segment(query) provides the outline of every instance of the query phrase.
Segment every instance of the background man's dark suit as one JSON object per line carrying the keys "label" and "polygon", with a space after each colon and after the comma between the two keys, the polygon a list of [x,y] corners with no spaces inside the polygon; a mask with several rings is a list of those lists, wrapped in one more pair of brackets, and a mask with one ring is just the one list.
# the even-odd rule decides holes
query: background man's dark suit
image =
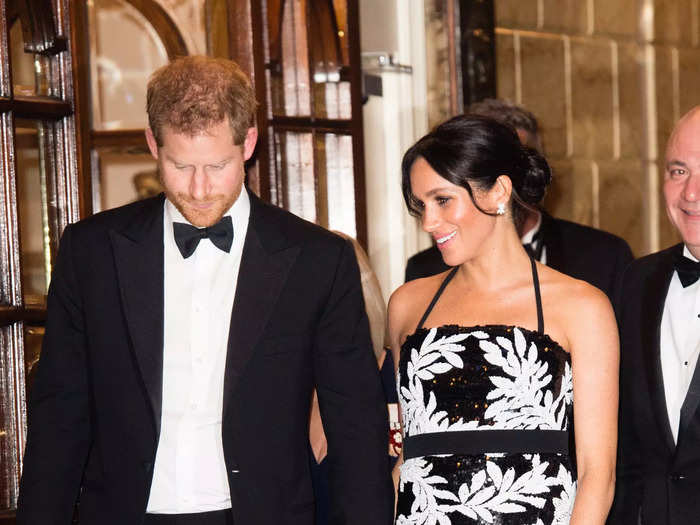
{"label": "background man's dark suit", "polygon": [[[584,280],[605,292],[612,301],[615,295],[616,286],[628,264],[632,262],[633,256],[629,247],[624,240],[610,233],[553,217],[543,212],[540,230],[541,239],[546,249],[547,266],[578,279]],[[432,247],[413,256],[408,260],[406,268],[406,281],[439,273],[447,269],[437,248]]]}
{"label": "background man's dark suit", "polygon": [[696,368],[681,412],[677,447],[673,440],[665,398],[660,351],[660,328],[666,297],[674,270],[673,261],[674,255],[683,252],[680,244],[673,247],[637,260],[625,271],[616,308],[621,335],[621,373],[619,453],[616,498],[607,523],[617,525],[637,525],[640,512],[643,525],[687,525],[700,522],[700,414],[697,409],[700,398],[700,369]]}
{"label": "background man's dark suit", "polygon": [[[387,524],[391,521],[393,497],[387,466],[387,414],[371,345],[356,259],[351,246],[338,237],[251,196],[251,212],[232,314],[224,383],[222,435],[234,520],[238,524],[311,524],[313,519],[313,501],[308,462],[308,426],[311,391],[315,384],[328,441],[333,503],[330,522]],[[163,197],[159,197],[100,214],[65,229],[49,293],[46,337],[29,408],[29,434],[19,501],[18,524],[69,524],[80,486],[80,524],[129,525],[141,523],[148,500],[161,418],[163,339]],[[24,500],[42,504],[25,505]]]}

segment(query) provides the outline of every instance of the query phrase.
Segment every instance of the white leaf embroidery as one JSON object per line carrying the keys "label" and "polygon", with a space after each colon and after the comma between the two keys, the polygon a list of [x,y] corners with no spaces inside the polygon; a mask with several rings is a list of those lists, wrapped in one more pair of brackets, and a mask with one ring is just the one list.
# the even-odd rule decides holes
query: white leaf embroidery
{"label": "white leaf embroidery", "polygon": [[[465,332],[439,337],[435,328],[428,331],[419,348],[411,348],[404,381],[399,390],[405,432],[407,436],[440,431],[507,429],[545,429],[566,430],[568,409],[574,398],[570,363],[565,363],[558,391],[552,389],[548,363],[539,359],[539,350],[534,342],[529,343],[519,328],[512,328],[512,338],[500,336],[492,338],[486,331]],[[521,513],[530,508],[543,508],[547,501],[552,501],[555,511],[555,524],[567,524],[575,496],[576,484],[564,466],[560,465],[556,476],[548,477],[546,473],[549,462],[541,462],[538,454],[523,455],[524,460],[530,462],[530,467],[518,476],[513,466],[502,471],[497,461],[504,454],[490,454],[492,460],[487,460],[484,469],[474,473],[469,482],[453,488],[444,477],[432,474],[432,463],[424,458],[410,458],[401,468],[400,490],[410,483],[413,499],[409,516],[398,515],[396,524],[445,525],[452,523],[448,515],[456,513],[487,523],[494,523],[496,515]],[[465,421],[461,418],[451,422],[447,411],[439,410],[432,382],[438,376],[464,368],[464,361],[460,355],[467,349],[462,343],[469,337],[477,339],[474,345],[482,351],[483,359],[493,367],[488,377],[493,387],[486,395],[488,404],[482,420]],[[543,525],[539,518],[534,525]]]}

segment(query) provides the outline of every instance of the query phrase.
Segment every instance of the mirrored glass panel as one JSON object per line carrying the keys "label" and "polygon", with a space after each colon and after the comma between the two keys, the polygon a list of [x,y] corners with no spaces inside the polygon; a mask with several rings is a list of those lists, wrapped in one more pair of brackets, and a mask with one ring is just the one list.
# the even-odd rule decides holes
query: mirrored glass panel
{"label": "mirrored glass panel", "polygon": [[90,45],[92,89],[93,126],[96,130],[142,128],[146,126],[146,87],[148,78],[153,71],[169,62],[166,49],[152,25],[141,13],[128,2],[121,0],[94,0],[89,3]]}
{"label": "mirrored glass panel", "polygon": [[51,77],[52,73],[49,57],[24,52],[24,42],[21,25],[18,18],[11,27],[9,36],[13,87],[13,95],[30,96],[42,95],[47,96],[54,95],[51,88],[52,84]]}
{"label": "mirrored glass panel", "polygon": [[207,52],[210,56],[229,58],[229,39],[230,39],[228,23],[228,0],[205,0],[205,5]]}
{"label": "mirrored glass panel", "polygon": [[276,201],[279,205],[301,217],[312,222],[317,222],[316,195],[316,183],[314,175],[314,155],[312,133],[278,132],[274,134],[275,142],[275,167],[277,196]]}
{"label": "mirrored glass panel", "polygon": [[107,151],[102,151],[98,153],[99,171],[99,180],[93,185],[93,189],[98,192],[98,202],[101,210],[109,209],[142,199],[158,195],[162,190],[157,173],[156,161],[148,154],[123,151],[114,149]]}
{"label": "mirrored glass panel", "polygon": [[322,197],[326,200],[327,224],[322,224],[330,229],[340,231],[354,238],[357,238],[355,210],[355,186],[353,166],[353,160],[352,137],[348,135],[330,134],[316,134],[317,179],[325,182],[326,195]]}
{"label": "mirrored glass panel", "polygon": [[318,83],[314,83],[314,112],[317,117],[333,119],[351,119],[352,106],[351,99],[350,82],[344,81],[326,81]]}
{"label": "mirrored glass panel", "polygon": [[347,26],[347,0],[309,0],[310,4],[309,12],[308,29],[313,38],[309,39],[309,54],[311,58],[314,115],[322,118],[351,119],[350,84],[348,80],[349,72],[349,56]]}
{"label": "mirrored glass panel", "polygon": [[269,79],[272,115],[289,116],[308,116],[311,112],[311,100],[309,84],[309,54],[307,42],[307,0],[268,0],[267,7],[269,54],[267,67]]}
{"label": "mirrored glass panel", "polygon": [[22,342],[18,340],[18,332],[19,322],[9,326],[0,328],[0,346],[3,350],[0,354],[0,466],[0,512],[14,509],[18,493],[19,467],[19,459],[21,452],[18,445],[17,408],[24,397],[22,392],[17,391],[16,385],[20,384],[17,374],[14,349]]}
{"label": "mirrored glass panel", "polygon": [[41,346],[44,334],[44,327],[40,326],[29,326],[25,325],[24,330],[24,355],[25,377],[26,390],[27,394],[31,389],[36,371],[36,365],[39,360],[41,350]]}
{"label": "mirrored glass panel", "polygon": [[44,304],[51,269],[46,182],[46,165],[42,151],[44,127],[39,121],[15,119],[15,144],[17,193],[20,241],[20,266],[23,295],[25,304],[33,306]]}

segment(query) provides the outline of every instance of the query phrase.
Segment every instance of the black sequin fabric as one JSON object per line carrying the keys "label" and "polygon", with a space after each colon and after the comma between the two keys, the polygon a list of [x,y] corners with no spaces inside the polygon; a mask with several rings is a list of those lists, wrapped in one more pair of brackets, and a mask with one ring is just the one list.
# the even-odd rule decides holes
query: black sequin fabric
{"label": "black sequin fabric", "polygon": [[[398,375],[398,385],[405,437],[438,432],[494,430],[510,430],[515,441],[519,430],[569,430],[572,413],[573,393],[570,355],[545,334],[517,327],[495,325],[471,327],[448,325],[430,329],[421,329],[407,338],[402,347]],[[576,486],[569,455],[549,453],[506,454],[495,450],[484,450],[482,454],[470,455],[449,454],[409,458],[402,464],[397,507],[397,524],[462,524],[535,525],[568,524],[575,496]]]}

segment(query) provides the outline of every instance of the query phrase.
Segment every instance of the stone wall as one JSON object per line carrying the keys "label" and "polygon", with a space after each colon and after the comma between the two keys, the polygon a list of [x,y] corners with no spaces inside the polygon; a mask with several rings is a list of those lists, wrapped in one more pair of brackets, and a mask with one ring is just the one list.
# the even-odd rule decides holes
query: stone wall
{"label": "stone wall", "polygon": [[666,139],[678,117],[700,102],[700,0],[496,0],[497,95],[529,108],[541,122],[546,153],[555,171],[555,181],[546,199],[546,206],[555,215],[608,230],[625,238],[638,256],[670,245],[678,240],[666,217],[660,192],[663,175],[662,164]]}

